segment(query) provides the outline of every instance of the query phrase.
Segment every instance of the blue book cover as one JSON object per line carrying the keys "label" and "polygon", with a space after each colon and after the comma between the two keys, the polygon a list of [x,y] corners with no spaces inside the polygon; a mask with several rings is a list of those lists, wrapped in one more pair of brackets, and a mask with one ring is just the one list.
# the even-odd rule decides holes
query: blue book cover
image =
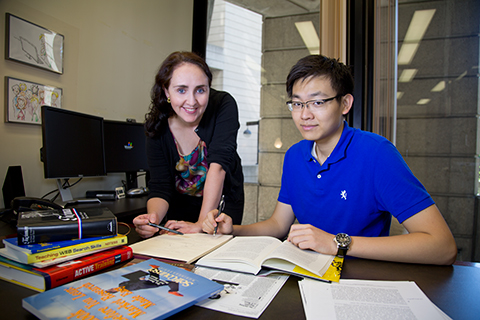
{"label": "blue book cover", "polygon": [[95,237],[79,239],[66,240],[50,242],[30,244],[26,245],[19,245],[17,237],[2,239],[5,246],[12,249],[30,254],[47,251],[59,248],[62,248],[75,245],[107,238],[111,238],[117,235],[107,235],[105,236]]}
{"label": "blue book cover", "polygon": [[152,259],[80,280],[22,299],[22,307],[41,319],[103,319],[107,317],[111,319],[135,319],[139,320],[156,319],[164,319],[218,293],[223,289],[222,285],[183,269]]}

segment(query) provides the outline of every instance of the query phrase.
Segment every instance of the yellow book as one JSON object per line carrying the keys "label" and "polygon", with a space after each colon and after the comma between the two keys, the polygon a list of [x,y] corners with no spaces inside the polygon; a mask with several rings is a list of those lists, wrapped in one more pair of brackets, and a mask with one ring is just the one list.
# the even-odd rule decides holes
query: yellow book
{"label": "yellow book", "polygon": [[292,273],[303,276],[320,280],[328,281],[339,282],[343,265],[344,257],[335,256],[329,267],[325,273],[321,276],[315,274],[307,270],[297,266],[292,270]]}
{"label": "yellow book", "polygon": [[7,247],[0,251],[0,255],[4,256],[15,261],[26,264],[32,264],[43,261],[62,258],[70,256],[77,256],[80,254],[85,254],[118,246],[127,244],[128,240],[126,235],[118,235],[116,236],[78,244],[54,249],[47,251],[33,253],[29,253]]}

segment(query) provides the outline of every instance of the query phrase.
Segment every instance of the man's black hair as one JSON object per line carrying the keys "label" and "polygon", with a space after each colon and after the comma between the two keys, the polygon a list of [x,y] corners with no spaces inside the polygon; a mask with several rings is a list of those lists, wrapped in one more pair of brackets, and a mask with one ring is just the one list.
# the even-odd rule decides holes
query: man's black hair
{"label": "man's black hair", "polygon": [[351,94],[353,95],[354,81],[349,67],[335,59],[330,58],[320,55],[309,55],[299,60],[291,69],[287,77],[286,86],[286,92],[291,99],[293,86],[297,80],[303,81],[310,77],[325,77],[331,81],[331,85],[338,95],[343,96],[347,94]]}

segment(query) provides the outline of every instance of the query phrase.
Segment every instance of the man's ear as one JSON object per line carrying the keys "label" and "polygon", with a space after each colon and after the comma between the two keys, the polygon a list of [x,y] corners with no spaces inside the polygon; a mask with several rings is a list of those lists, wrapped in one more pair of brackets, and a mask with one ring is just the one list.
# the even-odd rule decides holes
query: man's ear
{"label": "man's ear", "polygon": [[346,95],[342,97],[342,114],[344,115],[348,114],[353,105],[354,97],[350,94],[346,94]]}

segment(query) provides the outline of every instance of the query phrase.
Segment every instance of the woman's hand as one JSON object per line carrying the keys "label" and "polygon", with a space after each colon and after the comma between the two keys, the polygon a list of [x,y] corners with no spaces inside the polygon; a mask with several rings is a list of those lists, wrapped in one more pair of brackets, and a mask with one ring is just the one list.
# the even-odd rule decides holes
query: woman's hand
{"label": "woman's hand", "polygon": [[[165,227],[184,233],[200,233],[202,232],[202,228],[201,223],[197,221],[196,223],[189,222],[185,221],[169,220],[165,225]],[[161,230],[161,234],[169,232]]]}
{"label": "woman's hand", "polygon": [[290,232],[287,239],[289,241],[293,244],[301,249],[310,249],[323,254],[336,255],[337,253],[337,247],[334,241],[334,235],[328,233],[309,224],[293,224],[290,229]]}
{"label": "woman's hand", "polygon": [[139,235],[143,238],[147,238],[153,236],[158,230],[159,229],[148,225],[149,221],[150,222],[158,224],[159,222],[159,217],[154,213],[148,213],[150,214],[145,214],[137,216],[133,221],[134,225],[135,225],[135,229]]}
{"label": "woman's hand", "polygon": [[232,234],[233,230],[233,223],[231,217],[222,212],[217,218],[218,209],[215,209],[208,212],[206,218],[203,222],[202,227],[203,231],[212,235],[215,227],[218,226],[217,231],[218,234]]}

